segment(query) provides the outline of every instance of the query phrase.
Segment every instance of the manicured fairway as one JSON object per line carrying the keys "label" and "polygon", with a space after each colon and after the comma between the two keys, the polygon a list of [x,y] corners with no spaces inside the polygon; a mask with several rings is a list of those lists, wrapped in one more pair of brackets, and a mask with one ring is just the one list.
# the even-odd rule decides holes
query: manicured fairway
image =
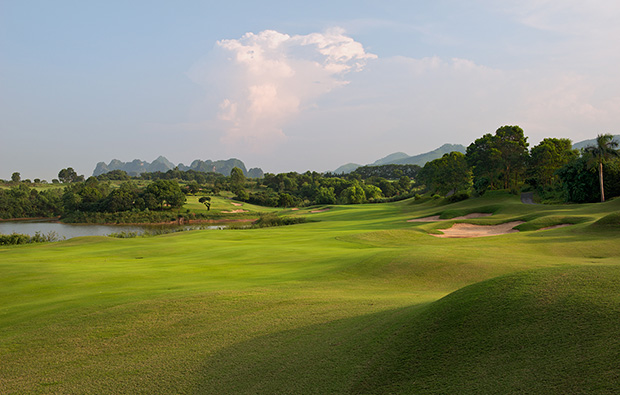
{"label": "manicured fairway", "polygon": [[[236,230],[204,230],[133,239],[90,237],[46,244],[0,248],[0,393],[212,393],[291,393],[397,393],[620,392],[620,325],[620,201],[578,206],[522,205],[517,197],[498,193],[446,206],[440,200],[356,206],[334,206],[323,212],[286,210],[288,215],[303,215],[319,221],[284,227]],[[494,213],[490,217],[456,221],[489,225],[520,220],[520,233],[476,239],[444,239],[431,236],[455,221],[410,223],[408,219],[437,215],[448,218],[476,212]],[[551,230],[534,230],[567,222],[575,225]],[[218,211],[231,201],[216,201]]]}

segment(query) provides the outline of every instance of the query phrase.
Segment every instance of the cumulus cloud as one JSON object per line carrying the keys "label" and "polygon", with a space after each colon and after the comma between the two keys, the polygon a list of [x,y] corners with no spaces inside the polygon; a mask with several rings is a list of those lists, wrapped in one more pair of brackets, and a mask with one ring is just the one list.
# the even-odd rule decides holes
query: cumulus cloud
{"label": "cumulus cloud", "polygon": [[[620,84],[614,62],[609,62],[610,57],[619,57],[605,42],[590,38],[588,47],[554,16],[556,1],[526,0],[524,8],[511,16],[530,29],[552,31],[553,40],[542,39],[533,50],[529,42],[514,54],[524,61],[488,64],[478,57],[422,56],[389,56],[378,58],[340,29],[304,35],[290,35],[271,30],[218,41],[206,62],[199,66],[193,77],[207,87],[211,100],[202,107],[203,115],[210,119],[207,129],[219,133],[220,141],[232,154],[255,158],[265,165],[278,161],[298,164],[304,169],[330,170],[343,163],[334,163],[322,169],[311,163],[302,164],[298,153],[302,150],[315,153],[308,158],[322,157],[322,162],[342,160],[342,147],[346,145],[352,156],[344,161],[363,161],[362,152],[366,152],[369,163],[379,155],[401,150],[414,154],[430,150],[445,142],[465,144],[505,124],[517,124],[523,127],[533,145],[545,137],[570,137],[576,142],[617,126]],[[611,34],[617,27],[602,22],[595,25]],[[602,18],[601,12],[590,11],[587,20]],[[596,43],[604,45],[606,50],[596,51]],[[277,149],[278,155],[264,154]],[[572,13],[581,8],[575,3]]]}
{"label": "cumulus cloud", "polygon": [[315,104],[316,99],[347,83],[347,74],[362,70],[368,60],[377,58],[374,54],[367,53],[361,44],[345,34],[342,29],[332,29],[325,32],[305,35],[290,35],[271,30],[254,33],[247,33],[238,39],[226,39],[218,41],[214,50],[216,56],[211,56],[210,63],[198,78],[216,92],[218,103],[218,118],[223,124],[225,133],[221,139],[223,143],[238,146],[245,146],[260,150],[269,145],[285,140],[286,135],[283,129],[287,123],[306,108]]}

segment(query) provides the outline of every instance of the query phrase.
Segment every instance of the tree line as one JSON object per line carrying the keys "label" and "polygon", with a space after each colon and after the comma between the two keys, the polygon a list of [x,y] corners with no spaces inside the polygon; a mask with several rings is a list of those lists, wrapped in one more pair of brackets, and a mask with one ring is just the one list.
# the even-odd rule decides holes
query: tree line
{"label": "tree line", "polygon": [[596,144],[579,151],[572,149],[571,139],[561,138],[545,138],[530,150],[524,131],[518,126],[502,126],[493,134],[488,133],[477,139],[468,146],[465,154],[452,152],[425,164],[419,173],[418,182],[423,183],[430,192],[445,195],[455,193],[467,195],[471,192],[480,195],[489,190],[505,189],[516,193],[522,190],[536,191],[543,200],[558,202],[562,201],[581,203],[585,202],[604,201],[606,197],[620,196],[620,165],[618,144],[609,133],[597,136]]}
{"label": "tree line", "polygon": [[[216,195],[221,191],[232,191],[238,200],[264,206],[277,207],[307,206],[321,204],[354,204],[400,200],[410,197],[416,192],[466,198],[473,194],[481,195],[489,190],[506,189],[515,193],[526,190],[538,192],[542,200],[550,202],[592,202],[620,195],[620,162],[618,145],[610,134],[599,135],[595,144],[580,151],[574,150],[568,138],[546,138],[530,149],[525,134],[519,126],[501,126],[494,134],[488,133],[477,139],[468,146],[465,154],[452,152],[427,163],[421,168],[415,165],[398,165],[364,166],[347,175],[311,172],[266,173],[262,179],[246,179],[241,169],[233,168],[229,177],[216,173],[205,173],[192,170],[182,171],[175,169],[164,172],[144,173],[137,177],[129,177],[125,171],[117,170],[86,179],[69,167],[60,171],[58,181],[65,184],[64,188],[40,190],[31,187],[29,180],[21,180],[20,173],[14,172],[8,188],[0,188],[0,218],[64,217],[85,218],[83,213],[168,212],[182,207],[188,194]],[[149,182],[144,188],[137,185],[138,180]],[[120,187],[112,187],[111,181],[121,182]],[[206,198],[201,200],[207,207],[211,200]]]}

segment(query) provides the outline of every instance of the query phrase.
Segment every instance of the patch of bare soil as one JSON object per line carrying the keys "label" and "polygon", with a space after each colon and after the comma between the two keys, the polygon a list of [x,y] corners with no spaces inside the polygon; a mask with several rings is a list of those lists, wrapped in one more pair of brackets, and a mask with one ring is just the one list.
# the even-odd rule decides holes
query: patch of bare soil
{"label": "patch of bare soil", "polygon": [[439,215],[427,217],[408,220],[407,222],[429,222],[442,221],[455,220],[468,219],[472,219],[491,216],[493,213],[471,213],[464,216],[461,216],[448,219],[440,219]]}
{"label": "patch of bare soil", "polygon": [[432,235],[436,237],[447,238],[468,238],[493,236],[519,232],[514,227],[525,222],[522,221],[513,221],[497,225],[483,225],[467,224],[463,223],[455,224],[450,228],[440,230],[444,233],[440,235]]}

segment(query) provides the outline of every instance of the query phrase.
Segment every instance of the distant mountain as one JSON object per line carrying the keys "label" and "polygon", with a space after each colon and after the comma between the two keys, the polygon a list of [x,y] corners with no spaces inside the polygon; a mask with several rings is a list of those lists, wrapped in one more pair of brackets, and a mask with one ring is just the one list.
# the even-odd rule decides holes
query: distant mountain
{"label": "distant mountain", "polygon": [[347,174],[352,172],[359,167],[363,166],[358,164],[352,163],[348,163],[339,167],[335,170],[332,172],[335,174]]}
{"label": "distant mountain", "polygon": [[263,171],[259,168],[254,168],[247,172],[245,164],[241,160],[234,158],[214,161],[208,160],[194,160],[189,167],[181,163],[176,166],[163,156],[160,156],[151,163],[137,159],[130,162],[123,162],[114,158],[108,165],[103,162],[98,162],[95,169],[92,176],[97,176],[115,170],[123,170],[133,177],[145,172],[165,172],[173,169],[177,167],[182,171],[193,170],[203,172],[213,172],[222,174],[228,176],[233,168],[237,167],[241,169],[245,175],[251,178],[263,178]]}
{"label": "distant mountain", "polygon": [[[377,166],[391,164],[414,164],[422,167],[429,161],[442,157],[444,154],[455,151],[465,153],[466,151],[466,147],[459,144],[445,144],[440,147],[432,151],[414,156],[410,156],[402,152],[396,152],[378,160],[368,166]],[[333,171],[334,174],[350,173],[362,165],[352,163],[344,165]]]}
{"label": "distant mountain", "polygon": [[395,161],[405,159],[409,157],[409,155],[405,153],[401,152],[396,152],[378,160],[372,163],[371,166],[378,166],[386,164],[393,164]]}
{"label": "distant mountain", "polygon": [[[586,147],[587,146],[592,145],[596,145],[596,139],[588,139],[590,140],[586,140],[573,144],[572,148],[574,149],[578,149],[579,150]],[[620,135],[614,135],[614,141],[618,142],[620,145]]]}
{"label": "distant mountain", "polygon": [[229,176],[231,171],[235,167],[239,168],[243,171],[244,175],[247,175],[247,170],[244,163],[240,160],[235,158],[230,158],[232,159],[214,161],[208,160],[204,161],[200,160],[194,160],[189,167],[179,163],[179,170],[183,171],[192,170],[203,172],[211,172],[218,173]]}
{"label": "distant mountain", "polygon": [[444,154],[449,153],[454,151],[464,153],[466,152],[466,147],[462,145],[458,144],[445,144],[440,147],[432,151],[425,153],[393,161],[392,164],[414,164],[423,167],[426,163],[435,159],[441,158]]}

